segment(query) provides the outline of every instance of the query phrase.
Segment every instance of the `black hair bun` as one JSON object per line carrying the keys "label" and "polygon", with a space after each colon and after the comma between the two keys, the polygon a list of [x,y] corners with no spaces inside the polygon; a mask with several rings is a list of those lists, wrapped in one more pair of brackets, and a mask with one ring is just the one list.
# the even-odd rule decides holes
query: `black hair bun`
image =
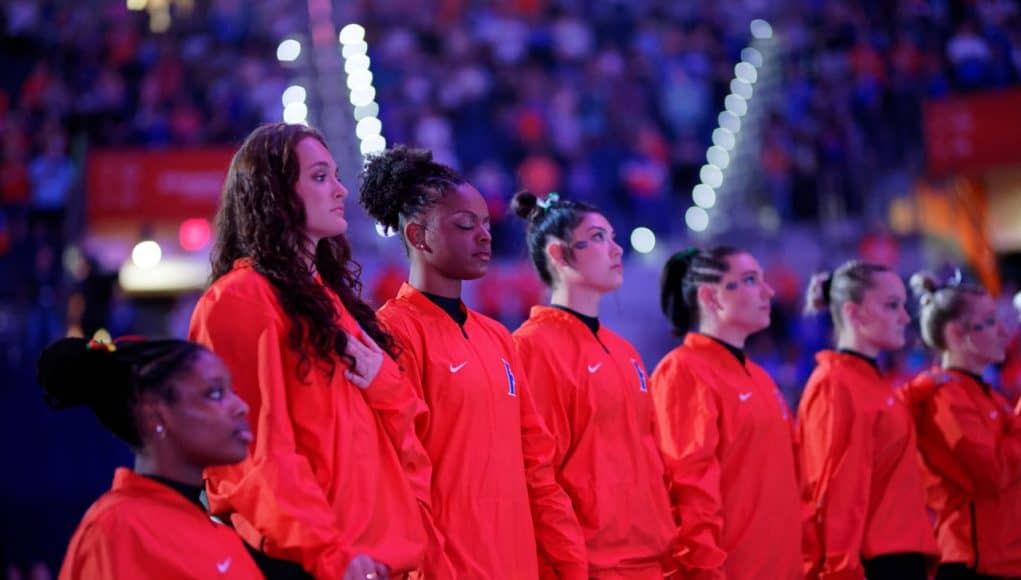
{"label": "black hair bun", "polygon": [[44,392],[44,397],[48,405],[57,409],[61,409],[83,405],[94,406],[104,398],[103,394],[112,395],[121,386],[130,381],[128,369],[116,359],[114,353],[104,348],[93,349],[89,347],[89,341],[81,338],[63,338],[48,346],[42,353],[37,363],[37,380]]}
{"label": "black hair bun", "polygon": [[410,148],[404,145],[397,145],[391,149],[369,156],[367,163],[361,174],[360,203],[373,218],[390,231],[398,231],[401,212],[411,208],[418,208],[427,203],[418,187],[423,180],[435,172],[432,153],[427,150]]}
{"label": "black hair bun", "polygon": [[527,221],[534,221],[539,209],[537,196],[527,191],[522,191],[514,195],[511,201],[511,211],[519,217]]}

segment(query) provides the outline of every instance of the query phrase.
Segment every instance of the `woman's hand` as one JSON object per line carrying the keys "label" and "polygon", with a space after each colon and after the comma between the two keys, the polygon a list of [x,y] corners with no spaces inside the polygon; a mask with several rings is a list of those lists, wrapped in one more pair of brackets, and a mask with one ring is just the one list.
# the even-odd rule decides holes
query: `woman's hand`
{"label": "woman's hand", "polygon": [[359,388],[366,389],[372,382],[380,370],[385,354],[375,341],[363,332],[358,335],[348,334],[348,340],[346,350],[348,355],[355,359],[355,364],[345,372],[345,376]]}
{"label": "woman's hand", "polygon": [[374,560],[367,555],[361,554],[353,558],[346,569],[343,580],[389,580],[389,568],[384,564]]}

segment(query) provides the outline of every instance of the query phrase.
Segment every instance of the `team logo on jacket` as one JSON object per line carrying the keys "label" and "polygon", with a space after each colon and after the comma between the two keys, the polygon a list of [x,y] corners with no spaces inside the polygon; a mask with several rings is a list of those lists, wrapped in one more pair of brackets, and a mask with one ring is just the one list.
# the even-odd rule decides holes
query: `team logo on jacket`
{"label": "team logo on jacket", "polygon": [[632,358],[631,362],[637,373],[640,383],[640,390],[643,392],[647,392],[647,385],[646,376],[644,371],[641,366],[636,360]]}
{"label": "team logo on jacket", "polygon": [[510,363],[506,359],[501,359],[504,366],[507,377],[508,385],[508,395],[512,396],[516,396],[516,385],[515,378],[511,369]]}

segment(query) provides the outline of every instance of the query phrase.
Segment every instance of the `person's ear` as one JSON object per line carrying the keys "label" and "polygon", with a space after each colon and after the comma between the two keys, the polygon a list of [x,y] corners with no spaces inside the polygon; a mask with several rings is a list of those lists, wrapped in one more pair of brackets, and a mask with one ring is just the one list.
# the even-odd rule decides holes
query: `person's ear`
{"label": "person's ear", "polygon": [[405,239],[410,246],[423,251],[429,249],[426,242],[426,229],[424,225],[414,222],[409,222],[405,225],[404,232]]}

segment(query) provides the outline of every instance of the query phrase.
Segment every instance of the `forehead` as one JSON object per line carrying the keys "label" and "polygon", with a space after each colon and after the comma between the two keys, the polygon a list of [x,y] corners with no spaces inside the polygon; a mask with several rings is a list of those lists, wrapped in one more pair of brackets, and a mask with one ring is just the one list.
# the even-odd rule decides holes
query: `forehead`
{"label": "forehead", "polygon": [[612,226],[602,214],[595,212],[587,212],[579,224],[573,232],[582,234],[593,228],[597,228],[608,231],[612,231],[613,230]]}
{"label": "forehead", "polygon": [[905,295],[906,292],[904,284],[900,277],[895,273],[890,271],[881,271],[873,274],[872,278],[873,284],[870,290],[874,293],[884,297],[890,295]]}
{"label": "forehead", "polygon": [[441,197],[436,206],[436,208],[441,210],[445,213],[467,212],[482,216],[489,216],[488,207],[481,193],[473,186],[466,182],[446,191]]}
{"label": "forehead", "polygon": [[997,306],[994,300],[986,293],[978,294],[973,294],[969,293],[967,297],[967,304],[973,312],[978,312],[983,313],[994,312],[997,310]]}
{"label": "forehead", "polygon": [[197,387],[208,381],[229,376],[229,372],[222,360],[215,354],[207,350],[201,350],[188,370],[183,376],[186,380],[179,382]]}
{"label": "forehead", "polygon": [[333,165],[334,161],[328,149],[316,138],[309,136],[300,140],[295,147],[295,150],[299,164],[302,169],[309,167],[317,163],[325,163],[328,165]]}
{"label": "forehead", "polygon": [[726,258],[729,269],[726,275],[740,275],[750,271],[757,272],[761,272],[761,267],[755,258],[751,254],[744,252],[739,252]]}

